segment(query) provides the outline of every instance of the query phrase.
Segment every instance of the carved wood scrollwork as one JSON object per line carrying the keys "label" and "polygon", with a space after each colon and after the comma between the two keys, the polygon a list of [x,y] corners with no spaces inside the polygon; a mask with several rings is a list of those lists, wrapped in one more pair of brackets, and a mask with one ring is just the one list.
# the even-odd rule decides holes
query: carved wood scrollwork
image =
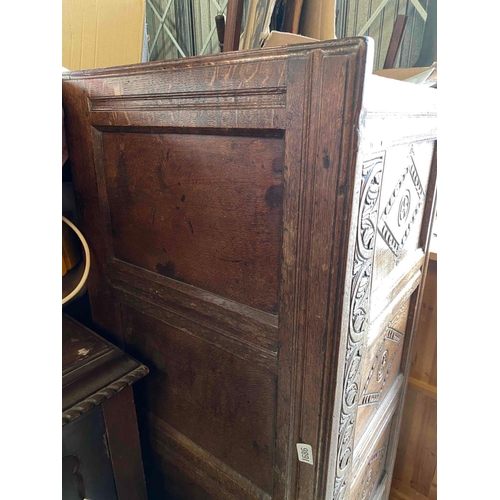
{"label": "carved wood scrollwork", "polygon": [[385,154],[380,153],[364,162],[362,168],[361,192],[358,216],[355,252],[352,274],[352,279],[349,326],[343,380],[343,392],[337,448],[336,471],[333,500],[342,500],[346,498],[347,488],[349,475],[352,464],[354,436],[358,402],[360,393],[361,363],[364,346],[364,336],[368,322],[369,306],[371,291],[373,258],[377,228],[379,201]]}
{"label": "carved wood scrollwork", "polygon": [[80,458],[74,455],[65,455],[62,460],[62,489],[64,498],[70,500],[85,500],[86,496],[85,489],[85,482],[81,470],[81,462]]}

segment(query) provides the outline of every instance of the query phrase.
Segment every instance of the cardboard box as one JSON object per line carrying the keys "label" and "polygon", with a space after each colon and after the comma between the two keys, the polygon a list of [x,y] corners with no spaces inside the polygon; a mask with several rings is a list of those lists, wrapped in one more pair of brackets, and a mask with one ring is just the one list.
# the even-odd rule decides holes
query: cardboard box
{"label": "cardboard box", "polygon": [[335,0],[308,0],[303,2],[301,15],[299,32],[304,35],[319,40],[330,40],[335,38]]}
{"label": "cardboard box", "polygon": [[319,41],[316,39],[307,37],[296,34],[289,33],[277,31],[272,30],[264,42],[262,48],[268,48],[286,45],[292,44],[296,44],[314,42]]}
{"label": "cardboard box", "polygon": [[122,0],[118,2],[114,0],[62,0],[62,65],[71,70],[89,69],[137,63],[141,62],[143,45],[145,6],[146,2],[142,0]]}
{"label": "cardboard box", "polygon": [[433,66],[416,68],[400,68],[379,70],[373,72],[376,75],[401,81],[429,86],[437,86],[437,66],[436,62]]}

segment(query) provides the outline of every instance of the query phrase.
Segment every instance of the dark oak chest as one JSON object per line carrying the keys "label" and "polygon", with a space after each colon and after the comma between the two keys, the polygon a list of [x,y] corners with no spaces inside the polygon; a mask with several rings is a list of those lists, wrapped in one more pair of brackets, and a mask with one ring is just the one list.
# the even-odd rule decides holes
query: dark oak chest
{"label": "dark oak chest", "polygon": [[143,413],[141,432],[144,438],[145,471],[150,498],[209,499],[385,500],[389,491],[412,340],[426,265],[436,183],[436,90],[372,76],[371,41],[359,38],[66,74],[62,83],[68,142],[83,231],[89,243],[93,259],[89,287],[93,318],[129,353],[149,367],[151,373],[137,389],[137,404]]}
{"label": "dark oak chest", "polygon": [[147,368],[69,316],[62,314],[62,447],[63,451],[62,500],[83,500],[87,498],[109,500],[146,500],[146,487],[144,477],[134,399],[131,385],[149,373]]}

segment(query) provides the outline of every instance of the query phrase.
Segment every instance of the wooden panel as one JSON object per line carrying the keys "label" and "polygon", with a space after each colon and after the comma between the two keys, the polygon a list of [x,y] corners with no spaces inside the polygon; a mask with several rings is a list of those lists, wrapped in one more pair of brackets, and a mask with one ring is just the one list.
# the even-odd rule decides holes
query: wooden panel
{"label": "wooden panel", "polygon": [[[408,315],[404,311],[399,320],[404,326],[401,349],[393,353],[397,366],[389,364],[391,369],[379,371],[382,377],[378,385],[381,389],[385,376],[399,382],[408,376],[409,355],[416,317],[415,312],[421,292],[420,281],[425,262],[425,252],[428,247],[428,227],[429,215],[432,204],[425,192],[429,189],[433,193],[435,180],[434,149],[433,142],[419,141],[411,144],[392,143],[390,148],[366,156],[367,182],[365,204],[361,209],[362,214],[360,251],[356,255],[359,277],[354,294],[354,319],[352,340],[349,346],[348,383],[352,384],[347,392],[351,391],[351,401],[359,397],[357,409],[351,411],[356,414],[355,421],[354,454],[357,461],[366,456],[367,446],[374,429],[378,428],[385,415],[384,405],[377,400],[384,395],[368,391],[371,382],[369,374],[375,372],[379,363],[377,356],[385,330],[393,318],[408,305]],[[394,437],[388,450],[387,467],[389,478],[374,495],[380,498],[387,498],[397,442]],[[377,124],[374,119],[367,131],[365,147],[370,150],[379,146],[369,129]],[[359,466],[355,461],[355,483],[359,480]],[[394,436],[398,435],[399,415],[394,424]],[[359,396],[355,396],[358,375],[360,379]],[[344,450],[346,455],[351,451],[346,443]],[[344,432],[351,432],[347,424]],[[359,334],[364,330],[365,339]],[[391,143],[391,135],[386,142]]]}
{"label": "wooden panel", "polygon": [[[377,413],[377,418],[371,419],[362,437],[356,444],[354,452],[352,471],[350,479],[350,487],[351,491],[356,490],[359,486],[371,455],[375,449],[376,442],[380,437],[391,426],[390,432],[391,436],[388,444],[386,456],[387,460],[387,472],[390,473],[392,469],[391,458],[391,450],[395,443],[395,437],[394,428],[399,417],[398,410],[401,402],[402,384],[405,376],[400,374],[379,407]],[[387,479],[383,479],[384,483]]]}
{"label": "wooden panel", "polygon": [[[92,247],[95,264],[88,285],[94,318],[152,370],[136,396],[144,417],[146,473],[155,498],[347,500],[359,482],[379,436],[391,425],[386,470],[374,494],[381,500],[389,484],[402,390],[408,368],[409,339],[395,356],[377,411],[360,419],[363,428],[354,444],[361,391],[378,354],[388,326],[404,329],[410,337],[418,310],[421,274],[426,262],[428,225],[433,206],[435,173],[428,172],[435,136],[435,93],[398,82],[385,83],[365,77],[370,71],[371,49],[365,38],[276,48],[66,75],[64,104],[68,107],[68,141],[75,166],[75,183],[82,205],[82,225]],[[388,245],[379,243],[378,223],[400,178],[408,168],[414,153],[426,195],[406,243],[406,254],[397,263]],[[297,442],[311,445],[313,464],[298,461]],[[208,258],[213,251],[230,262]]]}
{"label": "wooden panel", "polygon": [[198,333],[180,329],[125,306],[123,317],[127,350],[146,360],[151,373],[145,383],[145,393],[149,410],[155,415],[217,458],[223,461],[267,491],[272,491],[272,469],[275,444],[276,384],[276,371],[265,370],[257,363],[246,361],[217,346],[217,342],[201,339]]}
{"label": "wooden panel", "polygon": [[380,483],[385,473],[385,469],[390,437],[391,437],[391,422],[389,422],[385,429],[376,441],[370,452],[365,466],[360,474],[360,478],[356,485],[351,489],[350,498],[353,500],[366,500],[370,499]]}
{"label": "wooden panel", "polygon": [[232,330],[226,329],[219,329],[217,323],[205,322],[204,320],[198,321],[190,315],[186,316],[182,314],[183,311],[172,311],[128,292],[119,291],[115,294],[122,304],[140,311],[172,326],[178,330],[188,332],[213,345],[243,360],[248,361],[272,371],[275,371],[277,352],[266,349],[242,335],[236,328]]}
{"label": "wooden panel", "polygon": [[321,40],[335,39],[335,20],[336,16],[335,12],[336,0],[309,0],[303,3],[300,19],[300,30],[295,32],[314,39]]}
{"label": "wooden panel", "polygon": [[156,484],[152,485],[152,489],[160,494],[152,496],[161,498],[166,492],[174,498],[199,498],[221,498],[229,500],[236,498],[249,499],[269,500],[271,496],[239,473],[197,445],[160,419],[149,413],[147,420],[147,435],[156,460],[160,461],[172,479],[160,487]]}
{"label": "wooden panel", "polygon": [[437,401],[415,390],[410,386],[407,391],[402,419],[401,432],[398,447],[398,454],[394,469],[394,478],[417,492],[422,494],[432,500],[437,499],[432,497],[431,492],[433,485],[437,462]]}
{"label": "wooden panel", "polygon": [[147,499],[146,487],[140,451],[140,445],[133,390],[130,385],[114,397],[104,402],[102,406],[102,411],[106,429],[106,437],[109,444],[109,452],[119,500],[128,500]]}
{"label": "wooden panel", "polygon": [[221,333],[234,338],[248,342],[253,345],[276,352],[278,345],[278,319],[276,315],[265,313],[182,283],[114,259],[109,266],[112,286],[117,296],[134,307],[142,301],[147,301],[146,309],[154,304],[162,307],[164,315],[169,310],[175,310],[177,314],[185,318],[189,318],[199,323],[209,323]]}
{"label": "wooden panel", "polygon": [[[423,494],[413,489],[400,481],[393,479],[392,486],[390,492],[389,500],[431,500],[430,498]],[[434,500],[437,498],[434,494]]]}
{"label": "wooden panel", "polygon": [[406,266],[405,260],[412,258],[416,249],[420,247],[421,242],[420,238],[424,204],[426,196],[430,167],[433,151],[433,142],[421,142],[390,148],[386,154],[384,174],[384,180],[380,197],[380,211],[378,223],[374,262],[374,270],[373,285],[374,291],[387,278],[391,272],[399,273],[399,268]]}
{"label": "wooden panel", "polygon": [[437,261],[430,260],[426,277],[426,281],[419,321],[412,356],[410,377],[417,380],[425,383],[435,388],[437,387]]}
{"label": "wooden panel", "polygon": [[407,500],[437,500],[437,372],[436,368],[437,354],[437,261],[429,261],[420,317],[413,350],[411,368],[398,446],[391,492],[391,498]]}
{"label": "wooden panel", "polygon": [[238,50],[240,41],[242,19],[244,2],[241,0],[228,0],[227,13],[227,19],[225,29],[223,50],[224,52]]}
{"label": "wooden panel", "polygon": [[356,427],[357,440],[361,437],[363,431],[369,420],[374,414],[389,391],[401,371],[401,359],[403,351],[403,345],[407,336],[407,322],[409,310],[409,299],[407,299],[392,318],[384,323],[381,332],[371,344],[367,347],[366,360],[361,378],[363,384],[361,388]]}
{"label": "wooden panel", "polygon": [[[342,442],[344,456],[348,458],[353,449],[357,461],[365,456],[374,429],[378,428],[385,417],[384,392],[391,393],[391,387],[408,375],[407,360],[415,318],[414,313],[420,290],[419,286],[427,241],[427,224],[430,201],[426,195],[426,189],[434,190],[433,157],[433,142],[418,142],[414,144],[397,144],[380,152],[366,153],[363,165],[366,176],[366,184],[361,193],[361,199],[358,247],[355,253],[350,339],[344,379],[347,386],[345,406],[351,410],[340,418],[345,421],[343,433],[351,434],[350,423],[355,428],[354,434]],[[392,470],[396,440],[392,438],[388,456],[388,473]],[[365,147],[369,151],[377,146],[368,130]],[[415,151],[423,152],[418,161],[420,165],[417,171],[413,157]],[[338,477],[339,498],[343,497],[341,490],[343,480]],[[355,477],[359,479],[359,464],[355,462]],[[384,349],[386,342],[394,343],[394,349]],[[339,468],[345,468],[341,459]],[[388,338],[399,339],[395,343]],[[373,121],[370,126],[377,126]]]}
{"label": "wooden panel", "polygon": [[124,133],[103,133],[103,143],[107,192],[111,216],[114,252],[118,258],[138,266],[268,312],[277,312],[283,188],[283,140],[276,139],[203,135]]}

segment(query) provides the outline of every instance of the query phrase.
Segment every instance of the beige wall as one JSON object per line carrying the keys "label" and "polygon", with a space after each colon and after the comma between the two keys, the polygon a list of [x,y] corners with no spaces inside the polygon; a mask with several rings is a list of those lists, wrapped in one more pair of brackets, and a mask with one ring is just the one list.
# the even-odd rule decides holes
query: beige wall
{"label": "beige wall", "polygon": [[145,7],[146,0],[62,0],[62,66],[71,70],[104,67],[136,63],[141,62],[143,39]]}

